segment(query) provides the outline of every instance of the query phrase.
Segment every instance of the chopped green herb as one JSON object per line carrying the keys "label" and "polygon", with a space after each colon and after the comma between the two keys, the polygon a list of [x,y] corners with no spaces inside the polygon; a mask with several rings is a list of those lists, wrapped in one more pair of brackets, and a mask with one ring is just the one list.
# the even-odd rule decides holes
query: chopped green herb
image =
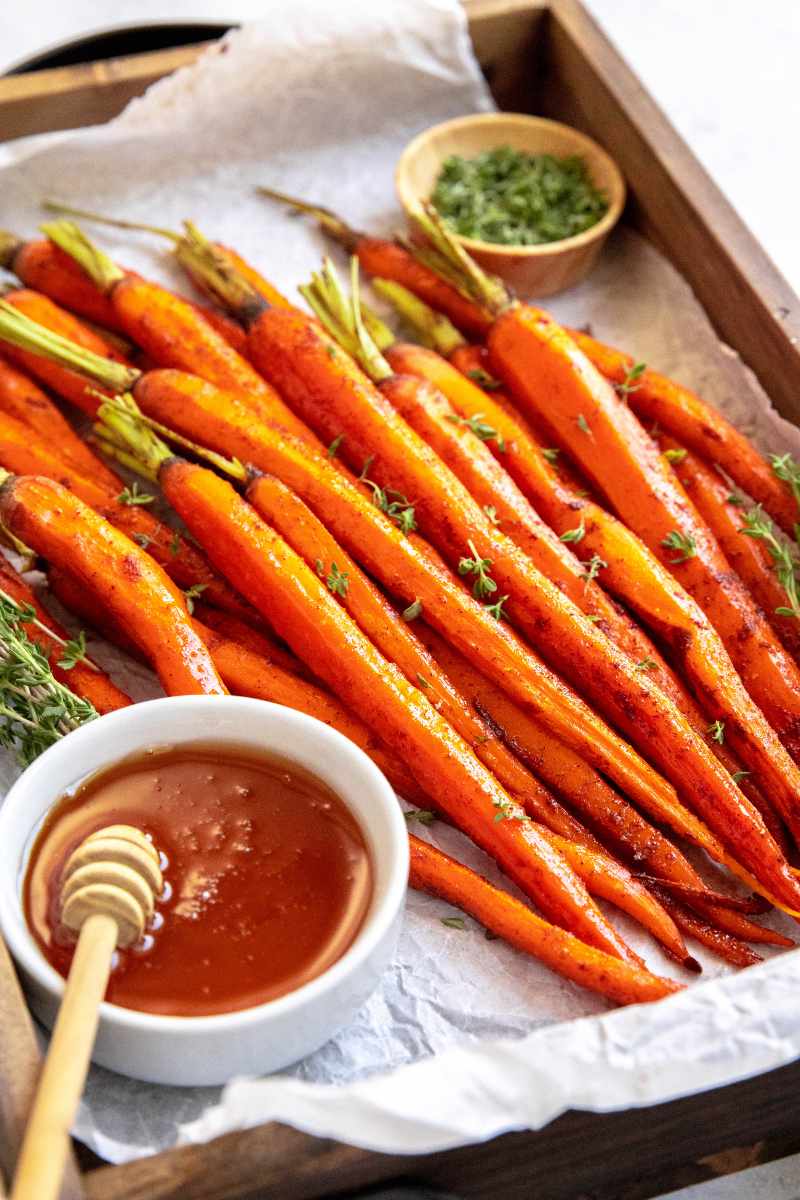
{"label": "chopped green herb", "polygon": [[498,823],[507,819],[511,819],[520,816],[520,811],[517,806],[511,799],[507,798],[497,798],[492,802],[496,810],[493,822]]}
{"label": "chopped green herb", "polygon": [[152,538],[143,533],[136,532],[132,534],[132,538],[142,549],[147,549],[152,542]]}
{"label": "chopped green herb", "polygon": [[325,580],[326,586],[331,593],[344,597],[347,593],[349,585],[349,579],[348,572],[341,572],[336,562],[332,562],[330,571]]}
{"label": "chopped green herb", "polygon": [[559,457],[561,451],[557,448],[546,448],[542,450],[542,455],[546,460],[552,464],[555,464]]}
{"label": "chopped green herb", "polygon": [[591,430],[588,422],[586,418],[583,414],[579,414],[576,420],[579,429],[583,432],[591,436]]}
{"label": "chopped green herb", "polygon": [[721,720],[716,720],[707,728],[707,732],[712,740],[720,744],[724,744],[724,731],[725,723]]}
{"label": "chopped green herb", "polygon": [[467,373],[467,377],[473,381],[485,391],[494,391],[499,390],[502,383],[481,367],[470,369]]}
{"label": "chopped green herb", "polygon": [[760,505],[743,514],[743,524],[740,530],[744,535],[763,542],[772,560],[779,583],[785,592],[789,601],[789,605],[778,607],[775,611],[776,615],[800,619],[800,598],[798,594],[797,572],[800,565],[791,548],[779,539],[775,532],[772,520],[767,516]]}
{"label": "chopped green herb", "polygon": [[641,377],[647,368],[645,362],[638,362],[630,368],[623,382],[614,385],[615,390],[620,397],[624,399],[639,388]]}
{"label": "chopped green herb", "polygon": [[781,456],[775,455],[769,455],[773,471],[777,478],[789,485],[796,503],[800,509],[800,465],[793,458],[791,454],[787,453]]}
{"label": "chopped green herb", "polygon": [[181,548],[181,539],[179,533],[175,532],[173,535],[169,545],[169,552],[172,557],[178,554]]}
{"label": "chopped green herb", "polygon": [[583,519],[581,519],[580,524],[575,528],[564,532],[560,537],[559,541],[566,543],[577,543],[581,541],[585,535],[586,531]]}
{"label": "chopped green herb", "polygon": [[324,575],[324,564],[321,559],[317,558],[315,562],[315,571],[318,576],[321,577]]}
{"label": "chopped green herb", "polygon": [[415,821],[424,826],[431,826],[437,819],[436,813],[431,810],[417,809],[415,810],[407,810],[404,814],[405,820],[410,823]]}
{"label": "chopped green herb", "polygon": [[682,448],[669,448],[664,451],[664,458],[669,462],[675,464],[681,463],[687,456],[687,450]]}
{"label": "chopped green herb", "polygon": [[444,161],[430,200],[451,229],[458,235],[504,245],[537,245],[575,236],[597,223],[608,209],[608,201],[604,193],[595,187],[583,158],[574,156],[560,158],[547,154],[529,155],[505,145],[483,152],[471,159],[452,154]]}
{"label": "chopped green herb", "polygon": [[741,780],[749,776],[751,772],[747,770],[738,770],[731,775],[734,782],[738,784]]}
{"label": "chopped green herb", "polygon": [[345,433],[339,433],[332,441],[328,447],[326,453],[329,460],[333,459],[336,455],[345,437]]}
{"label": "chopped green herb", "polygon": [[138,483],[134,482],[130,487],[125,487],[121,493],[117,496],[117,500],[121,503],[130,506],[142,506],[150,504],[155,501],[155,496],[151,494],[140,492]]}
{"label": "chopped green herb", "polygon": [[500,519],[498,516],[497,511],[495,506],[485,506],[483,511],[493,525],[500,525]]}
{"label": "chopped green herb", "polygon": [[449,917],[440,918],[441,923],[445,926],[462,931],[466,931],[466,923],[463,917],[457,916],[451,916]]}
{"label": "chopped green herb", "polygon": [[726,503],[736,507],[744,507],[747,502],[745,497],[741,493],[731,492],[726,499]]}
{"label": "chopped green herb", "polygon": [[409,622],[418,618],[421,614],[423,610],[423,606],[422,601],[417,598],[402,612],[403,619]]}
{"label": "chopped green herb", "polygon": [[654,659],[647,657],[635,665],[634,670],[637,672],[645,672],[656,668],[657,664]]}
{"label": "chopped green herb", "polygon": [[76,637],[66,642],[63,648],[61,657],[58,662],[58,666],[65,670],[69,670],[75,667],[79,663],[86,660],[87,655],[86,648],[86,637],[84,632],[80,631]]}
{"label": "chopped green herb", "polygon": [[481,558],[478,554],[472,541],[467,543],[473,557],[462,557],[458,564],[458,573],[462,576],[471,574],[477,576],[472,590],[476,599],[484,599],[496,592],[497,584],[488,574],[492,564],[490,559]]}
{"label": "chopped green herb", "polygon": [[678,550],[678,556],[669,560],[671,564],[681,564],[696,555],[696,541],[691,535],[685,535],[674,529],[662,540],[661,545],[668,549]]}
{"label": "chopped green herb", "polygon": [[390,488],[383,489],[366,475],[374,459],[371,455],[366,461],[358,478],[362,482],[372,490],[374,504],[392,520],[402,532],[408,534],[416,530],[415,507],[402,493]]}
{"label": "chopped green herb", "polygon": [[602,620],[601,616],[594,614],[586,614],[585,619],[592,623],[597,623]]}
{"label": "chopped green herb", "polygon": [[[597,577],[600,570],[607,567],[608,563],[594,553],[588,562],[583,563],[584,569],[580,577],[585,581],[584,586],[584,591]],[[594,619],[599,620],[599,617]]]}
{"label": "chopped green herb", "polygon": [[509,599],[508,595],[503,595],[493,604],[488,604],[484,606],[487,613],[499,621],[505,617],[504,604]]}
{"label": "chopped green herb", "polygon": [[468,428],[480,440],[486,442],[495,441],[499,451],[505,452],[506,444],[504,439],[495,428],[485,422],[482,414],[476,414],[469,418],[453,413],[447,415],[446,419],[451,423]]}
{"label": "chopped green herb", "polygon": [[200,583],[193,585],[184,591],[188,611],[190,615],[194,613],[194,600],[200,597],[209,585]]}
{"label": "chopped green herb", "polygon": [[420,687],[427,690],[431,687],[430,681],[427,680],[422,674],[418,672],[416,676],[417,681]]}

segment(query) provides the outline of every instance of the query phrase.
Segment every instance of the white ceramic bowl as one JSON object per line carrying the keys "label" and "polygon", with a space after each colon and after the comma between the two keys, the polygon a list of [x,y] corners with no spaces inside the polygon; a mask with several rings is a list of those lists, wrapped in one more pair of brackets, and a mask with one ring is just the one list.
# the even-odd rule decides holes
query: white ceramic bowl
{"label": "white ceramic bowl", "polygon": [[70,735],[38,758],[13,785],[0,811],[0,926],[20,970],[33,1012],[51,1027],[65,983],[45,959],[27,929],[21,902],[22,882],[34,838],[53,802],[86,776],[146,748],[203,741],[235,744],[276,752],[315,773],[345,801],[365,835],[373,865],[373,898],[362,928],[347,953],[321,975],[285,996],[242,1011],[201,1017],[160,1016],[103,1003],[93,1059],[101,1065],[141,1080],[174,1085],[218,1085],[237,1075],[257,1075],[277,1070],[308,1055],[348,1023],[376,986],[396,947],[408,877],[408,838],[400,807],[386,778],[359,748],[322,722],[281,706],[248,698],[195,696],[156,699],[104,716]]}

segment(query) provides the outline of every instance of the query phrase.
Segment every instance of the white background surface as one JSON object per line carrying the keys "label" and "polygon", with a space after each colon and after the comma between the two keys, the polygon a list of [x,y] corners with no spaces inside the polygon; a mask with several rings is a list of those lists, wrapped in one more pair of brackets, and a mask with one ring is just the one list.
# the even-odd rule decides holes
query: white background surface
{"label": "white background surface", "polygon": [[[800,127],[800,93],[796,79],[800,41],[800,0],[705,0],[587,0],[590,8],[797,290],[800,290],[800,213],[797,198],[797,132]],[[23,6],[2,5],[0,13],[0,68],[78,33],[136,21],[223,19],[280,15],[283,0],[109,0],[101,5],[94,0],[30,0]],[[691,1191],[692,1200],[750,1195],[763,1200],[783,1200],[800,1195],[800,1161],[792,1159]]]}

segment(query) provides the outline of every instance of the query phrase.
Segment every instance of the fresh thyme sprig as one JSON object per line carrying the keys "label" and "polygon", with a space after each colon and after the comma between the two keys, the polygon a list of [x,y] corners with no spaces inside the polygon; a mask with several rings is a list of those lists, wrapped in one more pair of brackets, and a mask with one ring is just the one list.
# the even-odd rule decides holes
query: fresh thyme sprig
{"label": "fresh thyme sprig", "polygon": [[691,535],[685,535],[674,529],[662,540],[661,545],[668,549],[673,549],[678,552],[678,556],[670,559],[670,563],[674,565],[683,563],[696,555],[696,541]]}
{"label": "fresh thyme sprig", "polygon": [[781,456],[773,454],[769,456],[772,469],[777,478],[788,484],[798,507],[800,510],[800,465],[795,461],[789,452]]}
{"label": "fresh thyme sprig", "polygon": [[97,712],[89,702],[78,697],[55,679],[46,655],[27,635],[23,627],[29,611],[0,594],[0,745],[15,752],[21,765],[26,766],[46,749],[68,733],[97,716]]}
{"label": "fresh thyme sprig", "polygon": [[496,592],[498,584],[488,575],[492,565],[491,559],[481,557],[478,553],[473,542],[469,540],[468,545],[472,557],[465,556],[460,559],[458,565],[458,572],[460,576],[472,575],[476,577],[473,587],[473,594],[476,599],[484,599]]}
{"label": "fresh thyme sprig", "polygon": [[773,562],[778,581],[785,592],[790,603],[786,606],[779,606],[775,611],[776,615],[800,619],[800,598],[798,594],[797,572],[799,564],[790,546],[777,538],[771,520],[759,505],[744,513],[741,531],[744,535],[763,542]]}
{"label": "fresh thyme sprig", "polygon": [[198,598],[206,591],[208,584],[199,583],[191,586],[184,591],[184,595],[188,612],[191,616],[194,612],[194,601]]}
{"label": "fresh thyme sprig", "polygon": [[724,743],[725,735],[724,731],[725,727],[725,722],[718,719],[713,722],[708,726],[707,731],[711,739],[721,745]]}
{"label": "fresh thyme sprig", "polygon": [[579,525],[572,529],[565,531],[559,538],[560,542],[577,544],[582,540],[585,535],[586,531],[585,525],[582,517]]}
{"label": "fresh thyme sprig", "polygon": [[154,502],[155,496],[152,494],[140,492],[138,482],[133,482],[130,487],[125,487],[121,493],[117,496],[117,500],[121,503],[130,506],[143,506],[148,505]]}
{"label": "fresh thyme sprig", "polygon": [[647,369],[646,362],[637,362],[629,369],[623,382],[614,385],[614,389],[622,399],[626,399],[628,395],[638,390],[641,385],[641,377]]}
{"label": "fresh thyme sprig", "polygon": [[365,462],[358,479],[371,489],[374,504],[392,520],[403,533],[409,534],[417,529],[414,503],[409,501],[401,492],[391,488],[382,488],[368,477],[367,473],[375,457],[371,456]]}
{"label": "fresh thyme sprig", "polygon": [[589,560],[583,563],[584,569],[580,576],[584,581],[584,591],[597,577],[600,570],[608,566],[608,563],[597,554],[593,554]]}
{"label": "fresh thyme sprig", "polygon": [[506,451],[506,442],[502,435],[492,426],[485,422],[482,413],[476,414],[469,418],[463,417],[455,413],[447,415],[446,419],[453,424],[468,428],[480,440],[484,442],[494,441],[500,453]]}

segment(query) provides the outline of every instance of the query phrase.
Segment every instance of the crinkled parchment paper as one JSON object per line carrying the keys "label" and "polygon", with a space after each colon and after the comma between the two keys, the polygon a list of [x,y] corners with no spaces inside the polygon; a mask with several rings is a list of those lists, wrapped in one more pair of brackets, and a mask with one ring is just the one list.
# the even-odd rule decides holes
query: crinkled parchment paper
{"label": "crinkled parchment paper", "polygon": [[[76,1131],[102,1156],[119,1161],[274,1118],[323,1135],[390,1152],[434,1150],[549,1121],[565,1108],[608,1109],[660,1101],[781,1065],[800,1052],[800,957],[792,952],[737,975],[703,954],[706,981],[659,1005],[617,1011],[493,940],[468,919],[464,931],[441,925],[447,905],[412,893],[399,951],[380,988],[348,1028],[299,1066],[270,1080],[233,1082],[227,1089],[169,1089],[145,1085],[93,1069]],[[170,226],[191,215],[210,234],[238,247],[290,294],[317,264],[324,242],[312,226],[255,197],[252,187],[260,181],[337,208],[357,226],[390,230],[400,221],[392,185],[392,168],[407,139],[435,121],[492,106],[471,53],[461,11],[454,0],[395,0],[371,6],[303,0],[288,6],[274,2],[276,20],[238,32],[194,67],[156,85],[109,127],[0,147],[0,226],[29,234],[38,222],[40,197],[53,195],[118,215]],[[685,284],[656,252],[633,234],[621,232],[588,283],[552,304],[559,317],[574,323],[590,322],[596,332],[701,390],[768,449],[800,451],[800,434],[771,413],[767,399],[733,354],[721,345]],[[124,263],[183,288],[157,238],[102,230],[97,237]],[[150,676],[101,646],[96,653],[138,697],[153,693]],[[495,879],[494,867],[456,832],[420,831]],[[656,971],[672,968],[631,924],[614,918]],[[6,785],[16,772],[7,760],[0,767]]]}

